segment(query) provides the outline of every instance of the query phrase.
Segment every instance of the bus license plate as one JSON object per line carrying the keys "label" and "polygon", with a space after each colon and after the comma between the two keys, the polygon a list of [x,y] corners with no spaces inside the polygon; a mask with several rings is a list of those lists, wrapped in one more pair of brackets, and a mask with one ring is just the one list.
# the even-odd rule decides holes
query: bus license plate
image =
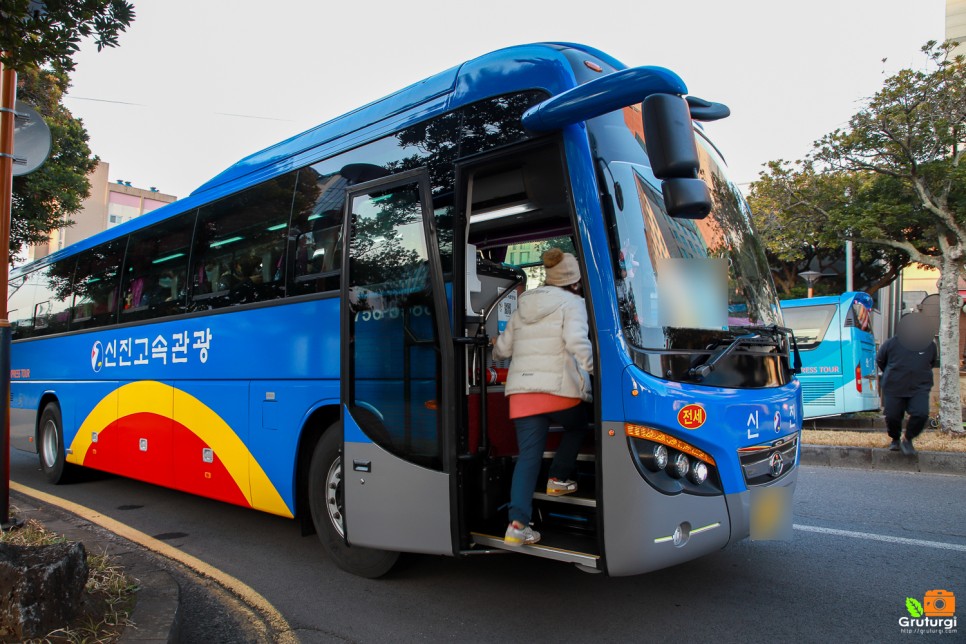
{"label": "bus license plate", "polygon": [[780,487],[751,488],[750,533],[751,539],[759,541],[770,540],[790,540],[792,533],[792,509],[791,487]]}

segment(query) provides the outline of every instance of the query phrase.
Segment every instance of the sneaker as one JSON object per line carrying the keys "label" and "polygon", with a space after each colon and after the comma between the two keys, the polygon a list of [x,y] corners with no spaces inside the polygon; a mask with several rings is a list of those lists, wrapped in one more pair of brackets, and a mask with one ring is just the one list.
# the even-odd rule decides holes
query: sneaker
{"label": "sneaker", "polygon": [[900,451],[900,441],[897,439],[892,441],[889,447],[889,451]]}
{"label": "sneaker", "polygon": [[553,496],[560,496],[575,493],[577,490],[577,484],[574,480],[561,481],[556,478],[550,478],[547,483],[547,494]]}
{"label": "sneaker", "polygon": [[504,543],[510,546],[517,546],[534,544],[540,541],[540,533],[535,531],[529,526],[524,526],[518,522],[514,521],[509,524],[505,534]]}
{"label": "sneaker", "polygon": [[901,450],[904,455],[908,456],[912,456],[917,453],[910,440],[905,439],[901,441]]}

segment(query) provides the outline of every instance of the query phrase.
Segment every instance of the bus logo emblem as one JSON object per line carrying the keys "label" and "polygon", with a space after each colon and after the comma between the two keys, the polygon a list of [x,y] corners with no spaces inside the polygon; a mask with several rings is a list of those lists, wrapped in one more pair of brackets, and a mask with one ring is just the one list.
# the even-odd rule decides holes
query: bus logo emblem
{"label": "bus logo emblem", "polygon": [[677,419],[679,424],[683,427],[689,430],[695,430],[701,427],[704,423],[706,419],[706,412],[702,406],[694,404],[689,404],[684,407],[678,412]]}
{"label": "bus logo emblem", "polygon": [[92,368],[95,373],[100,371],[103,365],[103,348],[100,341],[96,341],[92,347],[91,356],[91,364]]}
{"label": "bus logo emblem", "polygon": [[781,475],[784,468],[784,462],[780,452],[775,452],[770,459],[771,476],[776,478]]}
{"label": "bus logo emblem", "polygon": [[780,411],[776,411],[774,417],[774,429],[776,433],[779,433],[781,429],[781,415]]}

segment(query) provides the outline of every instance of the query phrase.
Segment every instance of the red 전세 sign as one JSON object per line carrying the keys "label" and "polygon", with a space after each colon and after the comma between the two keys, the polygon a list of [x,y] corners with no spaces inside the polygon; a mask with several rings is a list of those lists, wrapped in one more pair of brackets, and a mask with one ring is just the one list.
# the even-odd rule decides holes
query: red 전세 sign
{"label": "red \uc804\uc138 sign", "polygon": [[694,404],[689,404],[684,407],[678,412],[677,419],[679,424],[686,429],[693,430],[697,429],[703,425],[706,419],[706,412],[702,406]]}

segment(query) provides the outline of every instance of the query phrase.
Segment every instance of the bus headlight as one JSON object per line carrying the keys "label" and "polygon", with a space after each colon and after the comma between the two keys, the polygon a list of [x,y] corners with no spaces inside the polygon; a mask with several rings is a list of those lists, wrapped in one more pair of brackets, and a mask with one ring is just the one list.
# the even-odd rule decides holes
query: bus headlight
{"label": "bus headlight", "polygon": [[721,495],[723,491],[715,460],[712,455],[687,442],[661,430],[643,425],[626,423],[625,430],[631,457],[638,471],[644,480],[661,493],[672,495],[682,493],[704,496]]}
{"label": "bus headlight", "polygon": [[671,459],[667,468],[668,474],[675,478],[684,478],[688,473],[690,469],[690,464],[687,456],[681,453],[676,453]]}
{"label": "bus headlight", "polygon": [[688,479],[696,485],[701,485],[707,480],[708,474],[708,468],[706,464],[700,461],[696,461],[692,465],[688,474]]}
{"label": "bus headlight", "polygon": [[658,472],[664,469],[668,463],[668,448],[662,444],[653,443],[649,451],[646,450],[638,455],[643,465],[652,472]]}

